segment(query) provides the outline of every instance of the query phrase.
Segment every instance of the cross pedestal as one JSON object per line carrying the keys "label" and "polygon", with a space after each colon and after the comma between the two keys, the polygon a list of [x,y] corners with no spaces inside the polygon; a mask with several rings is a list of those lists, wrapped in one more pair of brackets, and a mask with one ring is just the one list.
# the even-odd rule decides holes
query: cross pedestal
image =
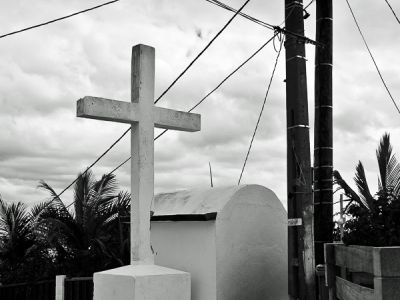
{"label": "cross pedestal", "polygon": [[87,96],[79,100],[77,104],[77,116],[87,118],[131,124],[131,192],[132,196],[131,213],[131,265],[94,274],[94,300],[190,300],[190,273],[183,272],[155,265],[150,243],[150,210],[154,195],[154,127],[168,129],[184,131],[200,131],[200,115],[167,109],[154,106],[154,89],[155,55],[154,48],[143,45],[137,45],[132,48],[131,89],[131,103],[127,102]]}

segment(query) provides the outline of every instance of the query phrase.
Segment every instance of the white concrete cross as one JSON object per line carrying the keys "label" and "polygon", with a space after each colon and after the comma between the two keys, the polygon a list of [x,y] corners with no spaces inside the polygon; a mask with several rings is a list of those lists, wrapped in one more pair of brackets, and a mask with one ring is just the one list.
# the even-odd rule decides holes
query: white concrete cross
{"label": "white concrete cross", "polygon": [[77,101],[77,116],[87,118],[124,123],[130,123],[132,127],[131,134],[131,192],[132,196],[131,215],[131,264],[153,264],[154,260],[150,244],[150,213],[151,205],[154,195],[154,127],[160,128],[194,132],[200,130],[201,122],[200,115],[162,108],[154,106],[155,49],[144,45],[137,45],[132,48],[131,83],[131,103],[127,102],[87,96]]}

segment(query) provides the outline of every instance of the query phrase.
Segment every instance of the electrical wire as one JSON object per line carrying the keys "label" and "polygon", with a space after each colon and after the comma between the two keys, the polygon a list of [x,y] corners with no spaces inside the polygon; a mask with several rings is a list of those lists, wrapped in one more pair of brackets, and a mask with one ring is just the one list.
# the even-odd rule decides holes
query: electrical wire
{"label": "electrical wire", "polygon": [[25,28],[11,32],[6,34],[0,35],[0,38],[2,38],[20,33],[26,31],[43,26],[62,20],[81,14],[107,5],[120,1],[118,0],[114,0],[86,9],[81,11],[62,17],[55,19],[39,24]]}
{"label": "electrical wire", "polygon": [[[246,64],[255,56],[267,45],[276,37],[277,33],[276,33],[262,45],[251,55],[237,67],[228,75],[213,89],[208,93],[201,99],[190,109],[189,108],[188,112],[192,112],[195,109],[202,103],[221,86],[233,75]],[[121,167],[131,159],[131,157],[129,157],[120,164],[114,169],[109,173],[113,173]],[[169,129],[164,129],[160,134],[156,136],[154,140],[156,140],[166,133]]]}
{"label": "electrical wire", "polygon": [[246,0],[246,1],[235,13],[230,19],[220,30],[212,39],[203,49],[190,63],[180,74],[164,91],[155,101],[154,104],[156,104],[175,84],[186,72],[194,63],[211,45],[218,37],[228,26],[249,2],[251,0]]}
{"label": "electrical wire", "polygon": [[[283,22],[278,25],[281,26],[287,21],[287,20],[291,15],[295,8],[295,6],[293,6],[290,11],[287,15],[287,16]],[[303,9],[303,11],[307,12],[306,11],[306,10],[314,1],[315,0],[311,0]]]}
{"label": "electrical wire", "polygon": [[[93,163],[89,165],[86,169],[81,175],[83,175],[85,174],[99,161],[119,142],[131,129],[132,128],[128,128],[113,144],[96,159]],[[42,211],[55,200],[60,198],[60,196],[74,184],[76,183],[79,178],[79,176],[78,176],[66,187],[59,193],[50,200],[43,209]],[[37,218],[40,216],[41,212],[40,212],[36,218]],[[67,208],[71,205],[73,204],[70,204]]]}
{"label": "electrical wire", "polygon": [[304,10],[305,10],[314,3],[315,0],[311,0],[304,8]]}
{"label": "electrical wire", "polygon": [[[196,105],[191,108],[188,112],[192,111],[198,106],[215,91],[227,80],[250,60],[257,54],[271,41],[272,41],[277,34],[277,32],[282,32],[283,29],[258,20],[250,16],[246,15],[248,18],[266,26],[275,30],[274,36],[265,43],[255,52],[232,72],[222,81],[215,88],[199,101]],[[193,64],[209,47],[215,40],[226,28],[238,14],[242,15],[241,10],[247,5],[250,0],[247,0],[238,11],[226,5],[227,9],[235,12],[235,14],[223,27],[206,46],[185,69],[168,87],[155,101],[156,104],[172,87],[186,72]],[[84,174],[89,170],[107,153],[131,130],[130,126],[100,157],[85,170]],[[132,157],[129,157],[112,170],[109,174],[112,174],[129,161]],[[55,197],[54,197],[52,201],[60,196],[78,180],[77,177],[72,183],[67,186],[64,190]],[[168,129],[166,129],[153,139],[156,140],[168,131]],[[308,38],[295,34],[295,35],[306,39]],[[110,3],[115,2],[120,0],[108,2]],[[210,0],[205,0],[212,3],[214,3]],[[223,5],[222,3],[216,0],[212,0],[218,2]],[[71,203],[68,207],[74,203]]]}
{"label": "electrical wire", "polygon": [[396,13],[389,2],[387,1],[389,0],[385,0],[385,1],[389,7],[393,14],[399,24],[400,24],[400,21]]}
{"label": "electrical wire", "polygon": [[364,36],[359,25],[352,8],[348,0],[344,0],[346,1],[349,8],[352,16],[359,32],[363,40],[366,47],[373,62],[381,80],[387,92],[398,112],[400,115],[400,110],[389,89],[384,79],[376,62],[372,53]]}
{"label": "electrical wire", "polygon": [[261,119],[265,106],[271,86],[275,73],[279,59],[282,48],[283,43],[283,39],[281,36],[280,47],[276,57],[274,67],[269,81],[267,90],[264,99],[258,118],[249,146],[243,165],[241,171],[238,181],[238,185],[241,185],[240,184],[244,170],[246,166],[248,159],[254,140]]}
{"label": "electrical wire", "polygon": [[[243,8],[248,4],[250,0],[247,0],[234,15],[221,29],[214,37],[206,46],[184,70],[169,86],[156,100],[154,103],[157,103],[170,89],[186,72],[194,63],[210,46],[217,38],[228,26]],[[131,127],[129,127],[108,149],[87,168],[82,174],[84,174],[88,171],[118,143],[131,129]],[[77,181],[79,177],[78,177],[72,182],[51,200],[50,199],[49,204],[53,201],[58,198]],[[131,159],[128,158],[108,174],[112,174],[128,161]],[[115,0],[110,2],[109,2],[96,7],[96,8],[102,6],[115,2],[120,0]],[[166,132],[166,131],[161,134],[154,139],[157,140],[160,136]],[[72,14],[75,15],[84,12],[84,11],[78,13]],[[72,202],[67,208],[73,204]],[[49,23],[56,21],[54,20]],[[38,26],[45,25],[43,24]]]}
{"label": "electrical wire", "polygon": [[[187,111],[189,112],[193,111],[196,108],[202,103],[224,83],[233,75],[262,50],[267,45],[276,37],[278,33],[276,33],[262,45],[251,55],[237,67],[228,75],[213,89],[208,93],[201,99],[190,109]],[[110,172],[107,174],[112,174],[114,173],[131,159],[131,156],[130,156],[122,162]],[[158,135],[153,139],[156,140],[159,138],[169,130],[165,129]],[[76,182],[78,178],[76,178],[63,192],[66,190]],[[74,202],[73,202],[66,206],[66,208],[68,208],[74,204]],[[130,128],[124,133],[126,134],[130,129]],[[58,197],[62,194],[60,193],[57,197]],[[87,169],[86,172],[88,171]]]}
{"label": "electrical wire", "polygon": [[[277,31],[297,38],[297,39],[310,44],[321,47],[324,47],[324,45],[303,35],[298,34],[280,27],[282,24],[281,22],[281,25],[277,25],[275,26],[266,22],[262,21],[244,13],[239,13],[239,15],[255,23],[271,30]],[[235,9],[220,1],[216,0],[205,0],[208,2],[225,9],[233,12],[237,12],[236,9]],[[288,16],[288,18],[291,13],[291,11]]]}
{"label": "electrical wire", "polygon": [[[274,29],[274,25],[270,24],[255,18],[249,15],[242,12],[239,12],[239,15],[257,24],[272,30]],[[217,0],[205,0],[208,2],[225,9],[232,12],[237,12],[236,9],[233,8],[224,3],[221,2]]]}

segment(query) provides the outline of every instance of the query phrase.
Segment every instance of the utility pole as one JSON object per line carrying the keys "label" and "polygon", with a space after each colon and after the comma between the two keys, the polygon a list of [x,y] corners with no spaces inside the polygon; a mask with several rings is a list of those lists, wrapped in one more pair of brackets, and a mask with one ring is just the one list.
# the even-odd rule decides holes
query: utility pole
{"label": "utility pole", "polygon": [[[288,280],[289,296],[291,300],[315,300],[315,277],[313,245],[313,219],[312,182],[310,154],[309,122],[308,113],[307,86],[305,48],[304,41],[291,35],[286,35],[285,45],[286,51],[286,85],[287,151],[287,183],[288,233]],[[304,37],[303,0],[285,0],[285,8],[286,30]]]}
{"label": "utility pole", "polygon": [[331,243],[333,239],[333,179],[332,175],[333,169],[333,133],[332,110],[332,42],[333,30],[332,7],[332,0],[316,0],[316,41],[322,44],[324,47],[316,47],[315,58],[315,114],[314,151],[314,233],[315,261],[316,265],[320,264],[324,264],[324,243]]}

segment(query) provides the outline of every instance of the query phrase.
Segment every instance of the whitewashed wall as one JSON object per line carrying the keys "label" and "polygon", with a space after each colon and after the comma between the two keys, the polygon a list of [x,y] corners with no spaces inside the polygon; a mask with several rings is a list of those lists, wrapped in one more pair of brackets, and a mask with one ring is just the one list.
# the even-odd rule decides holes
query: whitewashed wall
{"label": "whitewashed wall", "polygon": [[215,221],[200,222],[196,221],[186,222],[181,221],[179,222],[152,222],[151,239],[155,257],[155,264],[184,271],[191,273],[191,300],[198,300],[203,299],[216,300],[216,270]]}

